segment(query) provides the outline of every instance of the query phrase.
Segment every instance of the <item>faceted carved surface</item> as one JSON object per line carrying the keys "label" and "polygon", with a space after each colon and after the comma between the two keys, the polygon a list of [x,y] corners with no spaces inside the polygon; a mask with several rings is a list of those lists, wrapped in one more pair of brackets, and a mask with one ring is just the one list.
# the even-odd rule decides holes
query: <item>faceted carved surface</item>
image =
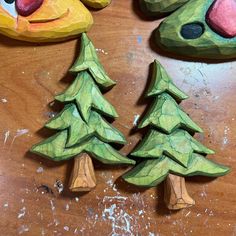
{"label": "faceted carved surface", "polygon": [[82,40],[81,45],[80,54],[78,58],[70,70],[71,72],[75,72],[76,73],[81,72],[85,70],[89,71],[95,80],[98,85],[106,88],[115,85],[115,82],[109,78],[100,62],[99,61],[95,48],[91,41],[87,38],[86,34],[82,34]]}
{"label": "faceted carved surface", "polygon": [[236,1],[232,0],[218,0],[213,3],[207,14],[207,21],[210,27],[214,30],[221,35],[225,37],[232,38],[236,36]]}
{"label": "faceted carved surface", "polygon": [[147,93],[147,96],[154,96],[164,93],[162,92],[167,92],[177,100],[183,100],[188,98],[188,96],[186,94],[176,87],[172,81],[172,80],[163,67],[156,59],[153,64],[153,68],[152,75],[151,83]]}
{"label": "faceted carved surface", "polygon": [[187,131],[183,130],[174,130],[171,134],[167,135],[160,132],[152,128],[149,133],[145,137],[142,141],[137,147],[132,154],[133,155],[138,157],[149,158],[156,158],[161,156],[165,154],[177,162],[186,167],[188,167],[188,165],[191,160],[193,153],[210,154],[214,154],[214,152],[203,145],[194,139]]}
{"label": "faceted carved surface", "polygon": [[185,179],[182,177],[170,174],[167,177],[165,187],[165,194],[164,199],[168,209],[173,210],[177,210],[187,208],[192,206],[195,205],[195,201],[190,197],[187,191],[185,184]]}
{"label": "faceted carved surface", "polygon": [[[46,127],[58,130],[58,133],[45,140],[40,143],[33,146],[31,151],[35,153],[46,157],[55,161],[61,161],[69,159],[79,155],[76,159],[74,169],[71,178],[71,189],[74,191],[87,191],[92,189],[95,185],[95,180],[92,163],[89,157],[93,157],[101,162],[107,164],[135,164],[135,161],[129,159],[122,155],[108,143],[119,143],[123,144],[126,142],[123,134],[102,118],[103,113],[113,117],[117,117],[117,113],[113,107],[103,96],[96,84],[107,87],[114,83],[106,74],[98,59],[95,49],[87,35],[82,34],[81,53],[85,53],[77,61],[74,66],[78,74],[71,86],[63,93],[55,97],[57,100],[67,103],[62,111],[58,115],[47,122]],[[90,71],[94,72],[98,71],[95,78]],[[82,160],[79,160],[81,156]]]}
{"label": "faceted carved surface", "polygon": [[191,131],[192,132],[203,132],[201,128],[190,119],[188,115],[184,112],[182,110],[176,102],[171,96],[166,93],[163,93],[157,97],[154,101],[147,113],[140,123],[138,128],[142,128],[151,125],[156,127],[169,134],[173,132],[176,128],[184,128]]}
{"label": "faceted carved surface", "polygon": [[71,176],[70,183],[70,189],[72,192],[89,191],[96,187],[96,178],[95,176],[93,164],[91,159],[89,155],[85,153],[85,154],[82,155],[74,159],[74,163],[75,161],[73,172]]}
{"label": "faceted carved surface", "polygon": [[[37,42],[48,42],[61,41],[78,35],[83,32],[87,32],[93,24],[93,19],[91,14],[87,8],[78,0],[49,0],[45,1],[39,0],[35,1],[29,0],[24,0],[10,1],[8,3],[4,0],[0,2],[0,33],[13,38],[26,41]],[[82,0],[86,5],[98,8],[104,7],[110,3],[110,0]]]}
{"label": "faceted carved surface", "polygon": [[113,118],[114,118],[118,116],[113,106],[109,104],[109,103],[102,95],[98,87],[95,83],[92,77],[89,72],[86,71],[82,71],[77,77],[72,85],[63,93],[55,97],[57,98],[55,99],[61,102],[68,102],[75,101],[82,115],[84,120],[87,122],[89,118],[91,111],[92,107],[109,116]]}
{"label": "faceted carved surface", "polygon": [[147,14],[153,16],[162,16],[175,10],[190,0],[139,0],[140,2],[141,9]]}
{"label": "faceted carved surface", "polygon": [[[236,57],[236,37],[229,39],[224,37],[218,34],[207,24],[206,19],[206,15],[214,0],[191,0],[164,20],[155,32],[156,42],[158,46],[167,51],[177,54],[184,55],[190,57],[202,58],[219,59],[227,59]],[[182,31],[186,24],[191,24],[193,23],[197,23],[202,26],[204,30],[202,34],[198,38],[190,39],[186,39],[181,35],[181,31]],[[230,17],[226,14],[227,20],[231,21]]]}
{"label": "faceted carved surface", "polygon": [[187,168],[177,163],[170,158],[164,155],[152,160],[143,161],[138,165],[131,171],[124,175],[125,180],[130,183],[141,186],[148,187],[154,187],[159,184],[164,180],[165,180],[169,173],[176,174],[182,176],[196,176],[198,175],[214,177],[225,175],[229,170],[226,166],[219,165],[214,162],[207,159],[203,156],[199,154],[194,153],[192,156]]}
{"label": "faceted carved surface", "polygon": [[[154,73],[155,82],[152,81],[149,91],[157,91],[159,92],[147,95],[156,97],[154,103],[145,116],[140,122],[140,127],[149,126],[149,131],[131,154],[131,155],[145,159],[122,177],[128,182],[135,185],[146,187],[155,187],[167,178],[166,187],[165,200],[168,208],[174,210],[180,209],[192,206],[195,202],[188,194],[185,185],[185,180],[179,177],[183,176],[189,176],[200,175],[214,177],[225,175],[229,172],[229,168],[207,159],[202,155],[213,154],[214,152],[203,145],[196,140],[186,131],[202,132],[201,128],[196,125],[187,114],[180,109],[174,99],[168,94],[169,90],[166,84],[171,84],[178,93],[172,93],[179,99],[187,96],[176,96],[182,94],[173,83],[169,77],[163,75],[167,75],[162,66],[156,61],[154,61],[153,73]],[[159,73],[156,72],[157,68],[159,68]],[[168,77],[168,83],[165,81]]]}
{"label": "faceted carved surface", "polygon": [[82,2],[88,6],[95,8],[103,8],[110,4],[111,0],[81,0]]}

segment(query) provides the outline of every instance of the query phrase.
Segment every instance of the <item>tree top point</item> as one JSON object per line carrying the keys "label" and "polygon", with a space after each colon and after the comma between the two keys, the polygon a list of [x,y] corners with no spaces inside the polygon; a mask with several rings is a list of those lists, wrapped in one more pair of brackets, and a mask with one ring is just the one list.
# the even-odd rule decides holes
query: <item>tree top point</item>
{"label": "tree top point", "polygon": [[171,78],[166,71],[159,61],[155,60],[154,61],[152,64],[153,66],[153,70],[152,75],[151,84],[148,90],[147,96],[156,96],[164,92],[167,92],[177,100],[183,100],[188,98],[188,95],[187,95],[178,88],[173,82]]}

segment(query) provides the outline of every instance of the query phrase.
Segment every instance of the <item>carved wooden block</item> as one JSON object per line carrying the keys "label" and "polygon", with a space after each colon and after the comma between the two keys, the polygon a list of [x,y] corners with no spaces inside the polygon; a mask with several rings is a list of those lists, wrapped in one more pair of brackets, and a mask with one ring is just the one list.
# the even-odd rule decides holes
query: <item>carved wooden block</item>
{"label": "carved wooden block", "polygon": [[188,97],[174,85],[171,79],[159,62],[154,61],[153,66],[153,74],[152,81],[147,93],[149,97],[153,97],[154,101],[144,117],[140,122],[139,128],[149,126],[149,131],[131,154],[136,157],[144,160],[122,177],[127,181],[132,184],[145,187],[154,187],[166,179],[166,187],[165,200],[169,209],[174,210],[185,208],[194,205],[194,201],[187,192],[183,176],[192,176],[199,175],[213,177],[221,176],[227,174],[229,170],[228,167],[218,164],[206,158],[205,155],[215,153],[197,141],[189,132],[202,132],[201,128],[182,110],[175,100],[182,100]]}
{"label": "carved wooden block", "polygon": [[115,84],[108,76],[100,63],[96,53],[96,50],[92,43],[84,32],[82,35],[80,55],[71,69],[77,76],[72,84],[67,90],[56,97],[57,100],[66,104],[63,111],[46,123],[47,128],[55,129],[59,132],[53,136],[32,147],[31,151],[35,153],[46,157],[56,161],[61,161],[70,159],[76,156],[73,173],[71,177],[71,191],[88,191],[95,187],[96,181],[93,169],[93,165],[90,157],[95,158],[105,164],[135,164],[135,161],[129,159],[122,155],[114,148],[109,143],[118,143],[122,144],[126,143],[125,139],[122,133],[107,122],[103,116],[109,116],[113,118],[118,116],[114,108],[103,96],[99,88],[103,87],[107,88]]}
{"label": "carved wooden block", "polygon": [[91,8],[96,8],[100,9],[98,8],[103,8],[110,4],[111,2],[111,0],[81,0],[82,2],[88,6],[93,7]]}
{"label": "carved wooden block", "polygon": [[148,15],[153,16],[161,17],[167,14],[172,12],[177,9],[184,4],[190,0],[139,0],[142,11]]}
{"label": "carved wooden block", "polygon": [[236,57],[236,12],[235,14],[236,5],[234,0],[191,0],[165,19],[158,28],[155,33],[156,42],[158,46],[165,50],[173,53],[190,57],[217,59],[228,59]]}
{"label": "carved wooden block", "polygon": [[[78,0],[6,0],[0,0],[0,33],[13,38],[26,41],[37,42],[46,42],[59,41],[74,37],[83,32],[87,32],[93,24],[93,19],[91,14],[87,8]],[[110,3],[110,0],[82,0],[87,5],[96,8],[100,8],[104,7]]]}
{"label": "carved wooden block", "polygon": [[96,187],[96,179],[93,164],[91,158],[88,154],[85,153],[80,156],[74,159],[74,167],[73,172],[71,176],[70,183],[70,190],[73,192],[90,191],[94,188]]}
{"label": "carved wooden block", "polygon": [[195,205],[195,201],[190,197],[187,191],[185,183],[185,179],[182,177],[171,174],[169,174],[166,179],[165,186],[165,192],[164,200],[169,210],[177,210],[187,208],[192,206]]}

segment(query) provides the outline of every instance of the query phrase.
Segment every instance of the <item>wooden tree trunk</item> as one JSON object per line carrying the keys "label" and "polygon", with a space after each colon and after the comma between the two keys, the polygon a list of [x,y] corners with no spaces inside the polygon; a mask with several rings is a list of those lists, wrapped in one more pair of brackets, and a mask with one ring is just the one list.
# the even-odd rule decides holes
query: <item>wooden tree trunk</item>
{"label": "wooden tree trunk", "polygon": [[93,164],[91,158],[88,154],[84,153],[83,154],[74,159],[74,166],[72,174],[70,180],[70,190],[73,192],[80,192],[91,191],[96,185],[96,178],[95,176]]}
{"label": "wooden tree trunk", "polygon": [[195,201],[190,197],[187,191],[185,183],[185,179],[182,177],[171,174],[169,174],[166,180],[165,187],[165,194],[164,199],[168,209],[173,210],[177,210],[190,207],[194,205],[195,205]]}

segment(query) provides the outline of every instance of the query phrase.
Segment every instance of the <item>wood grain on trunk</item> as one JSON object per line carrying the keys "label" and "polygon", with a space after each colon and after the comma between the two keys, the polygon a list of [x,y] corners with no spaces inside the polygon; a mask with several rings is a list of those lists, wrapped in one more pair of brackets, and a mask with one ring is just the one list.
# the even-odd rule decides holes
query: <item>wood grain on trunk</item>
{"label": "wood grain on trunk", "polygon": [[165,197],[164,195],[165,202],[169,210],[177,210],[190,207],[194,205],[195,205],[195,201],[190,197],[187,191],[185,183],[185,179],[184,177],[176,176],[178,175],[169,174],[166,180],[165,185]]}
{"label": "wood grain on trunk", "polygon": [[70,181],[70,190],[74,192],[78,192],[85,191],[83,192],[90,191],[96,186],[96,179],[93,164],[91,158],[88,154],[84,153],[82,155],[74,159],[74,166]]}

